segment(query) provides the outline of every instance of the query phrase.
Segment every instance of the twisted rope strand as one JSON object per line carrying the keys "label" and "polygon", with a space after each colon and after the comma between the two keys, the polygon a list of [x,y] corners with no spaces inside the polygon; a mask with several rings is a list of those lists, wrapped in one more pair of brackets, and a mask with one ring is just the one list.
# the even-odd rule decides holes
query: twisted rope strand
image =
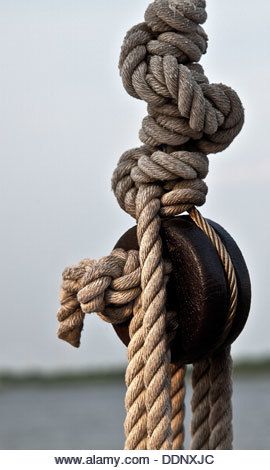
{"label": "twisted rope strand", "polygon": [[232,362],[229,346],[210,358],[210,371],[209,375],[210,379],[210,390],[209,394],[210,408],[209,422],[210,430],[209,449],[216,450],[231,450],[233,447],[232,412]]}
{"label": "twisted rope strand", "polygon": [[125,403],[127,415],[125,421],[125,432],[126,436],[125,449],[142,450],[147,450],[147,422],[145,402],[144,371],[143,344],[144,344],[143,325],[143,318],[144,314],[141,303],[141,296],[135,302],[133,316],[129,327],[130,341],[128,348],[128,364],[126,372],[126,383],[127,389]]}
{"label": "twisted rope strand", "polygon": [[209,375],[210,365],[209,359],[205,359],[193,364],[192,377],[192,381],[193,393],[191,403],[192,414],[191,429],[192,440],[191,445],[191,450],[203,450],[210,449],[209,444],[211,430],[209,425],[210,407],[209,395],[210,385]]}
{"label": "twisted rope strand", "polygon": [[236,316],[238,294],[237,279],[233,263],[226,248],[218,235],[215,231],[207,221],[200,213],[195,207],[190,212],[191,217],[200,228],[204,231],[215,247],[224,267],[228,284],[229,290],[229,302],[227,320],[222,335],[220,339],[220,344],[222,344],[229,334]]}
{"label": "twisted rope strand", "polygon": [[185,432],[184,428],[185,408],[185,403],[184,403],[186,391],[185,382],[186,366],[171,365],[171,392],[172,414],[172,420],[171,424],[173,436],[172,450],[176,450],[183,449],[184,447]]}
{"label": "twisted rope strand", "polygon": [[[193,431],[194,435],[192,446],[203,446],[207,436],[209,449],[232,449],[232,404],[231,399],[232,391],[230,350],[225,349],[218,355],[213,356],[210,360],[210,365],[209,372],[204,361],[194,366],[199,369],[202,367],[203,373],[200,381],[204,384],[205,390],[208,386],[209,392],[207,398],[210,406],[205,405],[202,412],[200,405],[194,406],[193,413]],[[229,299],[228,314],[225,327],[219,340],[220,344],[224,343],[230,332],[234,321],[237,307],[238,291],[236,273],[230,257],[225,247],[220,238],[215,231],[206,220],[201,215],[199,211],[194,208],[190,212],[190,216],[195,222],[206,234],[210,239],[215,247],[222,261],[227,278],[229,289]],[[194,386],[195,404],[197,401],[197,397],[200,392],[201,383],[195,381]],[[204,422],[207,416],[208,423]]]}
{"label": "twisted rope strand", "polygon": [[154,185],[140,186],[136,202],[138,224],[137,231],[140,249],[139,253],[140,257],[141,270],[142,300],[144,340],[143,352],[145,365],[144,369],[145,399],[147,414],[147,423],[148,449],[172,449],[170,390],[170,356],[167,345],[166,332],[166,299],[164,263],[162,257],[162,242],[160,236],[160,219],[159,215],[160,205],[160,188]]}
{"label": "twisted rope strand", "polygon": [[[200,404],[194,405],[193,414],[193,435],[192,448],[204,448],[196,446],[203,446],[208,438],[207,444],[209,449],[232,449],[232,404],[231,399],[232,391],[231,368],[231,360],[229,350],[225,349],[218,355],[213,356],[210,360],[210,366],[208,371],[205,361],[200,361],[202,362],[193,366],[199,369],[193,373],[200,372],[200,366],[203,372],[200,382],[194,381],[194,402],[198,403],[197,398],[200,393],[201,382],[206,389],[208,388],[210,394],[205,397],[209,402],[207,406],[206,404],[201,408]],[[229,299],[228,314],[225,327],[219,340],[219,344],[223,344],[231,330],[236,313],[238,293],[236,273],[230,257],[225,247],[220,238],[207,221],[201,215],[194,207],[190,212],[190,216],[201,229],[205,232],[212,242],[216,249],[222,261],[227,278],[229,289]],[[206,417],[208,421],[206,424]]]}

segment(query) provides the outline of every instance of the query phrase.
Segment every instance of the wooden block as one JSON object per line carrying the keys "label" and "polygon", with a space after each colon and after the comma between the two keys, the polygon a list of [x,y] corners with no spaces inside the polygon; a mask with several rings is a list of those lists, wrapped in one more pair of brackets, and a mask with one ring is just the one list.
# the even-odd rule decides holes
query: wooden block
{"label": "wooden block", "polygon": [[[176,311],[177,327],[170,345],[172,362],[186,364],[195,362],[209,355],[220,347],[220,340],[227,318],[229,294],[226,276],[222,263],[214,246],[207,236],[193,221],[189,216],[181,216],[163,220],[161,234],[164,250],[164,258],[170,260],[172,264],[172,270],[167,287],[167,311]],[[250,308],[251,296],[250,280],[248,270],[241,252],[234,240],[220,225],[208,220],[220,237],[231,257],[237,275],[238,293],[238,305],[231,331],[225,343],[230,345],[240,334],[247,320]],[[136,227],[132,227],[119,241],[116,246],[126,250],[138,249]],[[128,346],[129,341],[128,322],[114,327],[121,340]],[[167,328],[168,335],[175,326],[168,323]]]}

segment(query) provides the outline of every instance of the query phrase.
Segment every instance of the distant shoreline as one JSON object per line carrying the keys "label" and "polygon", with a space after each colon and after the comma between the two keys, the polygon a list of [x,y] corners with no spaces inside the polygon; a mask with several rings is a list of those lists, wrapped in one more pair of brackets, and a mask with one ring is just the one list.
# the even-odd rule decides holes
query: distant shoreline
{"label": "distant shoreline", "polygon": [[[69,385],[96,384],[94,383],[102,384],[124,382],[125,371],[119,367],[114,369],[106,370],[102,369],[98,370],[80,371],[72,371],[40,372],[34,371],[25,373],[20,373],[9,371],[4,371],[0,372],[0,389],[4,387],[21,386],[52,386]],[[238,377],[247,375],[249,378],[256,377],[259,375],[270,375],[270,358],[264,358],[266,359],[252,360],[246,360],[236,361],[234,365],[234,375]]]}

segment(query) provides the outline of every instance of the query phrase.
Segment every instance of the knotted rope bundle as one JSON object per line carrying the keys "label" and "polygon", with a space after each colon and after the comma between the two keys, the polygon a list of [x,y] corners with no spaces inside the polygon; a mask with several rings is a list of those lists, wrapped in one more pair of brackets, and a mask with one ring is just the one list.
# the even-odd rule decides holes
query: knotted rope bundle
{"label": "knotted rope bundle", "polygon": [[[103,320],[115,324],[130,320],[129,332],[128,363],[126,375],[127,392],[126,401],[127,416],[125,421],[126,449],[181,449],[184,441],[184,386],[185,367],[170,364],[169,333],[177,320],[173,312],[166,312],[166,283],[170,274],[170,265],[163,257],[163,249],[160,231],[162,218],[176,216],[204,204],[208,192],[204,180],[208,173],[208,154],[220,152],[229,146],[241,129],[244,121],[243,107],[236,93],[224,84],[210,84],[198,62],[207,49],[207,35],[201,26],[207,19],[204,0],[155,0],[146,10],[144,22],[133,27],[126,35],[122,48],[119,65],[124,87],[131,96],[145,101],[148,105],[148,115],[143,121],[139,136],[143,146],[124,152],[112,177],[112,187],[121,208],[136,219],[139,251],[116,249],[108,256],[98,261],[88,259],[64,271],[58,318],[60,322],[59,337],[78,347],[85,313],[97,312]],[[232,448],[231,375],[230,349],[226,349],[193,365],[192,449],[228,449]]]}

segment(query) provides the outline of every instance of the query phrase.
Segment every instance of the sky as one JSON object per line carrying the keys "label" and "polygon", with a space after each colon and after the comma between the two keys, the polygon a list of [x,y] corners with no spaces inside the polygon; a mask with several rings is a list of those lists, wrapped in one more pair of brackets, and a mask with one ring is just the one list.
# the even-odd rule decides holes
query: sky
{"label": "sky", "polygon": [[[0,242],[1,327],[0,334],[0,368],[20,371],[36,369],[48,370],[111,367],[126,364],[126,350],[115,336],[112,327],[93,315],[86,319],[81,348],[77,350],[56,338],[59,289],[63,268],[88,257],[98,258],[109,253],[120,236],[135,222],[119,208],[110,187],[111,175],[120,155],[126,150],[139,145],[138,133],[142,119],[146,114],[146,105],[128,96],[123,89],[118,71],[118,57],[123,37],[129,28],[142,20],[148,0],[38,0],[0,0],[0,217],[1,221]],[[259,8],[254,9],[244,0],[220,2],[208,0],[208,19],[205,28],[209,36],[209,50],[202,63],[211,82],[224,83],[237,90],[245,106],[246,122],[243,131],[229,149],[219,154],[210,156],[209,193],[202,213],[225,227],[233,236],[241,248],[250,271],[253,295],[251,312],[246,328],[233,347],[233,358],[256,357],[270,354],[269,278],[270,226],[268,214],[270,167],[268,151],[270,94],[269,31],[270,2],[261,0]]]}

